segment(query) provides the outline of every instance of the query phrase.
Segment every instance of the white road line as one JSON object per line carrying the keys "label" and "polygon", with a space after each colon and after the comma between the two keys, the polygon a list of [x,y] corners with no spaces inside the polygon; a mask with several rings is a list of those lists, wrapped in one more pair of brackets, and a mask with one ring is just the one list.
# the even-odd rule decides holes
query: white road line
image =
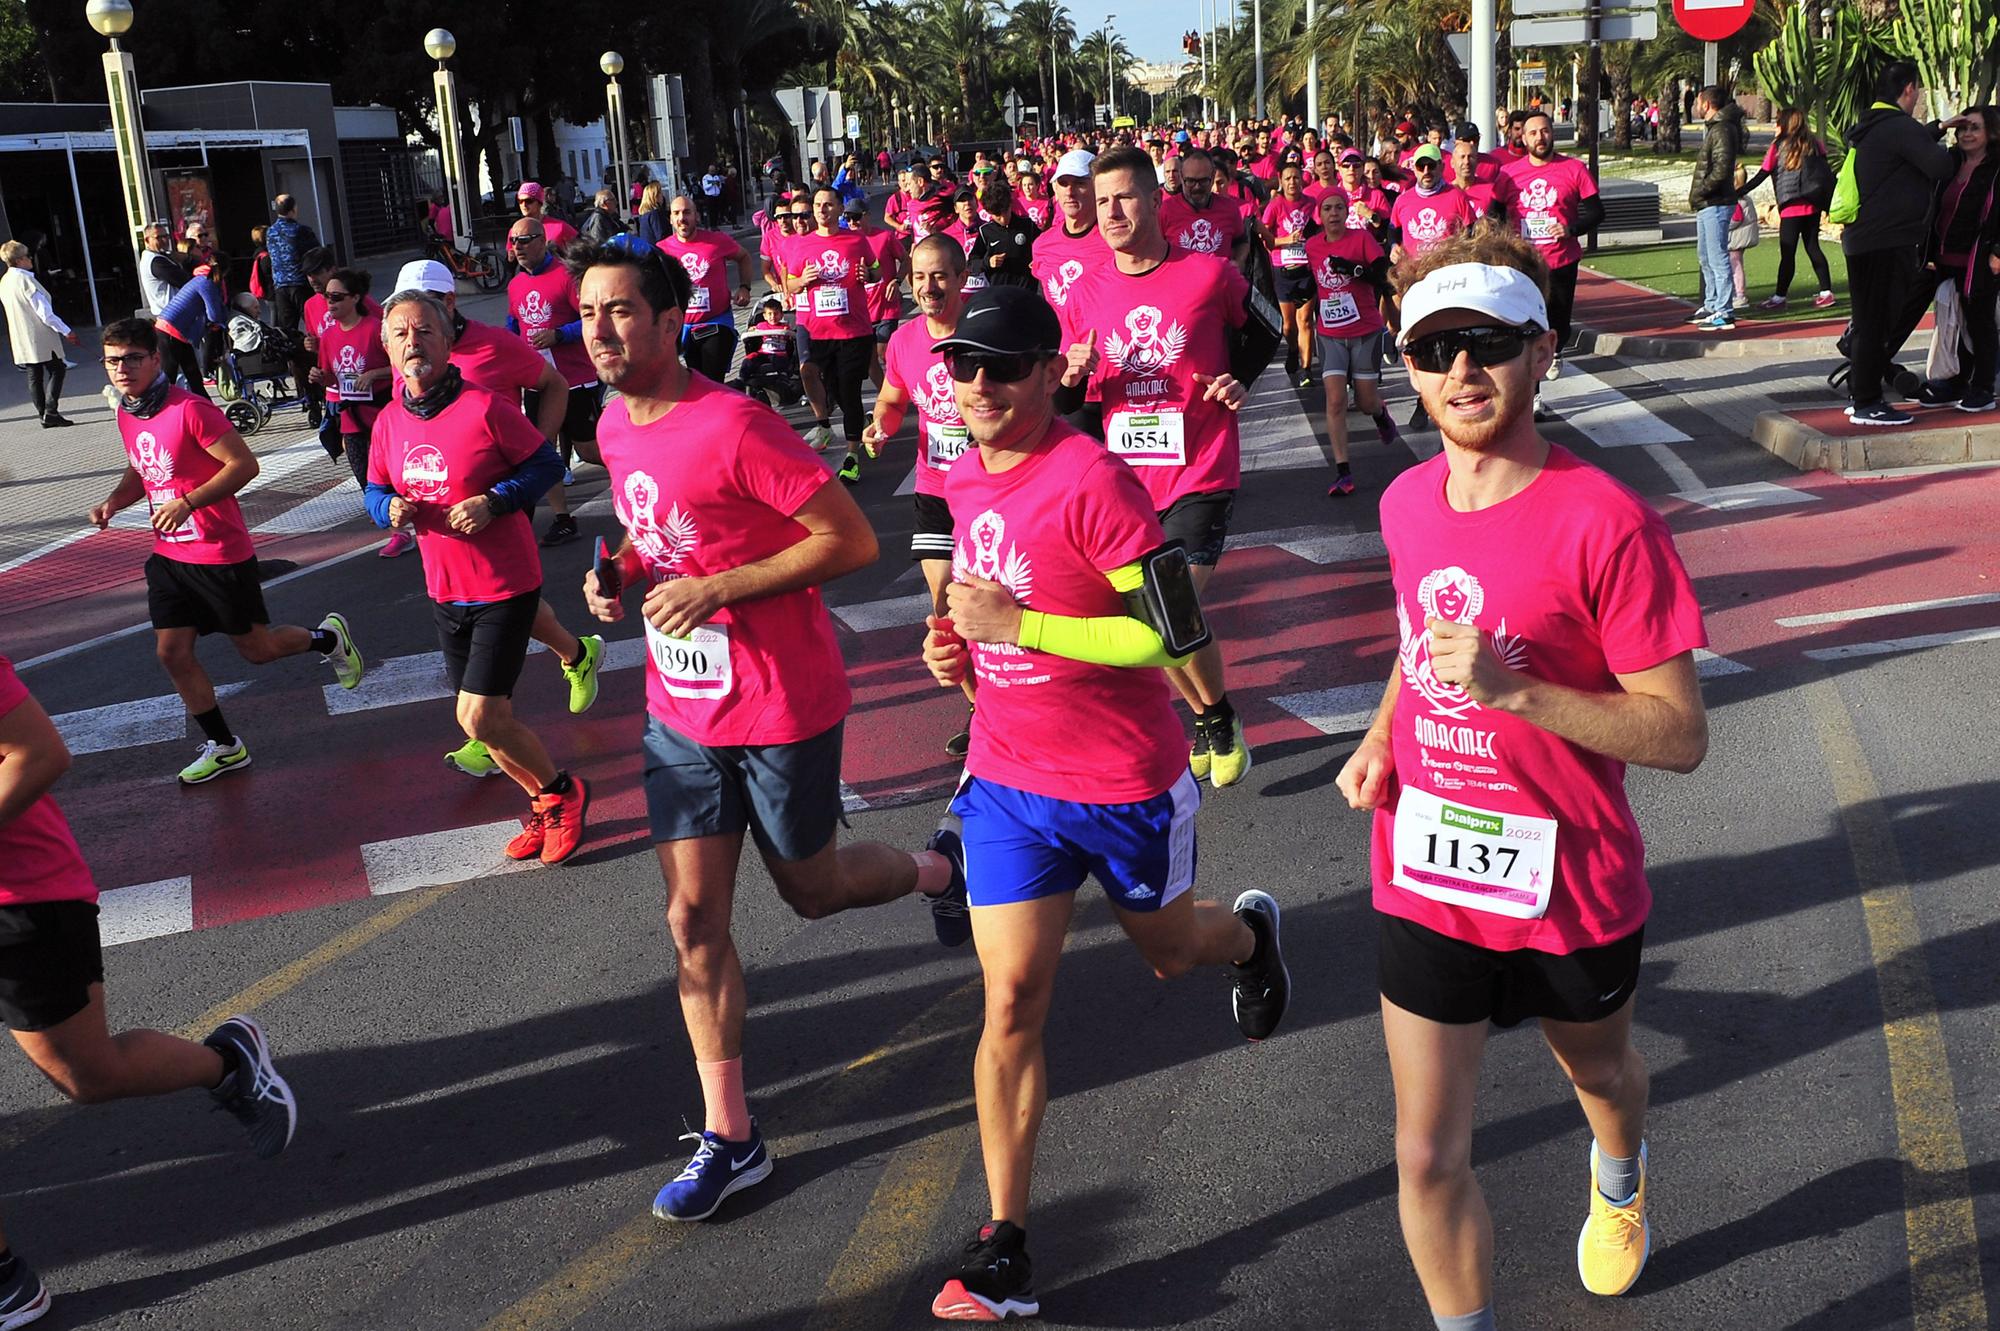
{"label": "white road line", "polygon": [[1700,477],[1665,443],[1651,443],[1643,446],[1644,450],[1666,474],[1670,483],[1682,491],[1695,491],[1701,488]]}
{"label": "white road line", "polygon": [[2000,603],[2000,593],[1988,593],[1937,599],[1888,604],[1837,611],[1779,618],[1774,621],[1777,625],[1791,628],[1850,622],[1920,612]]}
{"label": "white road line", "polygon": [[368,520],[360,492],[337,485],[319,494],[307,498],[252,528],[253,534],[283,536],[315,533],[330,530],[356,520]]}
{"label": "white road line", "polygon": [[171,934],[191,931],[194,927],[191,877],[183,876],[105,891],[100,894],[99,932],[104,945],[111,946]]}
{"label": "white road line", "polygon": [[[179,695],[163,695],[56,715],[51,718],[71,755],[77,756],[166,742],[178,742],[189,737],[191,721]],[[218,700],[236,695],[248,687],[248,681],[224,683],[215,689]]]}
{"label": "white road line", "polygon": [[929,592],[925,590],[907,595],[852,605],[831,608],[833,615],[854,632],[863,633],[885,628],[920,625],[931,612],[934,604]]}
{"label": "white road line", "polygon": [[359,848],[371,895],[379,896],[400,893],[424,887],[451,884],[539,866],[539,861],[513,861],[504,854],[504,846],[520,828],[519,820],[504,820],[492,823],[364,844]]}
{"label": "white road line", "polygon": [[1807,650],[1804,655],[1811,659],[1824,662],[1921,650],[1937,647],[1989,641],[2000,641],[2000,625],[1981,628],[1929,634],[1895,639]]}
{"label": "white road line", "polygon": [[84,527],[52,540],[10,560],[0,564],[0,575],[24,566],[95,534],[98,529],[94,525]]}
{"label": "white road line", "polygon": [[1711,678],[1750,672],[1751,668],[1729,658],[1721,656],[1707,649],[1697,648],[1694,653],[1694,659],[1697,669],[1698,678]]}
{"label": "white road line", "polygon": [[1299,718],[1329,736],[1361,733],[1372,722],[1385,691],[1387,681],[1372,681],[1364,683],[1273,697],[1269,701]]}
{"label": "white road line", "polygon": [[[382,708],[452,698],[446,679],[442,652],[434,651],[384,659],[369,664],[362,682],[352,691],[333,683],[322,688],[328,715],[339,716]],[[644,638],[626,638],[607,642],[604,657],[599,667],[600,674],[640,667],[647,660]],[[546,653],[548,649],[538,642],[530,644],[529,655]]]}
{"label": "white road line", "polygon": [[1748,508],[1780,506],[1820,501],[1819,495],[1792,487],[1768,482],[1751,482],[1736,485],[1708,488],[1693,488],[1676,493],[1675,497],[1712,510],[1724,511]]}
{"label": "white road line", "polygon": [[[1557,411],[1564,422],[1576,428],[1600,447],[1611,448],[1689,442],[1690,436],[1661,419],[1642,404],[1587,372],[1567,368],[1561,378],[1543,387],[1542,394],[1545,404]],[[1699,488],[1699,482],[1682,488]]]}
{"label": "white road line", "polygon": [[842,781],[840,785],[840,791],[844,813],[849,813],[866,810],[870,807],[868,801],[856,793],[846,782]]}

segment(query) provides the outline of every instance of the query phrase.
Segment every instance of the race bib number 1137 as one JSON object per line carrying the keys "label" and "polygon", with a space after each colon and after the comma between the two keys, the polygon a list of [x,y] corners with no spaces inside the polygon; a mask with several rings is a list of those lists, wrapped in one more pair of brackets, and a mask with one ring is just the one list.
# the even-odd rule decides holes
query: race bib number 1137
{"label": "race bib number 1137", "polygon": [[1496,812],[1446,800],[1413,786],[1403,787],[1394,819],[1392,881],[1399,887],[1444,904],[1521,919],[1538,919],[1545,915],[1553,886],[1557,821],[1521,814]]}

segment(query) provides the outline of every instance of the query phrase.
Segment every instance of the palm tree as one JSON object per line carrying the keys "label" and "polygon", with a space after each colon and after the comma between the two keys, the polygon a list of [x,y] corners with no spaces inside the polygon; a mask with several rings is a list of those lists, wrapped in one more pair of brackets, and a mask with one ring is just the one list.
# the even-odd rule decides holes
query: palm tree
{"label": "palm tree", "polygon": [[977,78],[982,84],[998,43],[991,0],[927,0],[920,13],[918,39],[928,65],[949,68],[955,73],[959,91],[959,125],[962,133],[970,133],[974,127],[973,86]]}
{"label": "palm tree", "polygon": [[[1006,24],[1006,34],[1025,50],[1020,54],[1032,53],[1035,62],[1037,83],[1044,124],[1050,124],[1052,79],[1055,72],[1055,52],[1072,50],[1076,42],[1076,31],[1065,5],[1059,0],[1017,0]],[[1045,56],[1050,77],[1044,77]]]}
{"label": "palm tree", "polygon": [[1100,29],[1084,38],[1076,50],[1078,72],[1092,102],[1096,102],[1097,90],[1106,90],[1107,71],[1121,71],[1133,64],[1135,57],[1121,36],[1106,29]]}

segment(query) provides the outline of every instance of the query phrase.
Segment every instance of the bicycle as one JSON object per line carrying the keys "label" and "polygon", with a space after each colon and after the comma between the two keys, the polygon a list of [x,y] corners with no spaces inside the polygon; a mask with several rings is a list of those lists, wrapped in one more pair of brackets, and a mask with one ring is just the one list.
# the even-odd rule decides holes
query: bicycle
{"label": "bicycle", "polygon": [[481,291],[495,291],[505,283],[505,273],[498,254],[491,246],[475,245],[464,252],[433,232],[426,239],[426,258],[445,263],[457,278],[470,281]]}

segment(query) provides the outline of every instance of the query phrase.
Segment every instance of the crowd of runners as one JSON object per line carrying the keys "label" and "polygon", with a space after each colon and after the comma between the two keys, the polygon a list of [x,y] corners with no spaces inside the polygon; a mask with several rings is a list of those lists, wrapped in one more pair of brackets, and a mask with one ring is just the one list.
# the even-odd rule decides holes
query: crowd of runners
{"label": "crowd of runners", "polygon": [[[1338,776],[1336,796],[1369,815],[1403,1235],[1440,1331],[1492,1328],[1492,1227],[1471,1167],[1473,1103],[1487,1030],[1537,1020],[1591,1127],[1578,1275],[1599,1295],[1630,1289],[1647,1261],[1647,1074],[1630,1035],[1649,894],[1624,766],[1692,771],[1708,742],[1692,654],[1706,643],[1697,603],[1664,523],[1637,496],[1537,431],[1537,386],[1560,371],[1582,237],[1602,218],[1591,180],[1538,110],[1513,118],[1496,153],[1470,124],[1366,153],[1345,135],[1279,127],[1186,128],[1033,142],[991,159],[909,163],[879,222],[831,184],[774,199],[755,259],[680,197],[661,241],[562,242],[524,198],[504,328],[467,318],[443,264],[412,262],[377,304],[361,271],[320,264],[306,317],[340,443],[389,557],[415,546],[462,735],[452,766],[513,779],[529,807],[505,855],[561,865],[585,842],[591,790],[512,709],[531,641],[552,649],[576,713],[595,703],[603,642],[562,622],[640,617],[648,656],[642,775],[704,1123],[652,1205],[663,1220],[702,1221],[776,1168],[745,1089],[745,977],[730,925],[746,832],[785,902],[806,918],[911,899],[928,907],[941,946],[974,945],[986,1011],[973,1073],[990,1208],[935,1296],[940,1319],[994,1321],[1038,1312],[1027,1245],[1035,1145],[1048,1092],[1042,1035],[1077,889],[1092,877],[1158,977],[1220,969],[1241,1035],[1260,1042],[1279,1031],[1291,996],[1277,883],[1220,902],[1196,896],[1200,785],[1237,786],[1252,761],[1202,599],[1220,572],[1241,480],[1239,411],[1280,356],[1292,385],[1323,390],[1336,501],[1357,493],[1346,444],[1350,404],[1393,443],[1379,380],[1404,372],[1445,447],[1380,493],[1400,648],[1375,719]],[[149,1031],[107,1034],[94,885],[50,790],[69,758],[47,717],[0,659],[0,1013],[36,1066],[80,1101],[208,1086],[269,1156],[289,1143],[297,1110],[254,1021],[233,1017],[201,1046]],[[169,381],[156,328],[128,318],[101,337],[128,466],[92,521],[144,501],[155,540],[145,570],[159,659],[205,741],[179,781],[199,786],[250,764],[195,650],[214,633],[256,665],[314,651],[347,689],[366,677],[354,627],[338,612],[311,628],[270,624],[238,495],[258,463],[218,410]],[[851,689],[822,589],[882,553],[851,487],[869,460],[914,447],[912,540],[933,606],[911,655],[968,709],[943,743],[964,769],[938,830],[916,851],[843,837],[840,766]],[[552,508],[545,544],[575,535],[561,486],[578,464],[605,468],[621,540],[600,546],[581,585],[545,587],[532,513]],[[40,1317],[48,1293],[0,1235],[0,1330]],[[792,363],[810,415],[803,432],[743,388],[768,381],[762,357]],[[753,263],[772,295],[751,315]],[[847,449],[828,460],[836,407]]]}

